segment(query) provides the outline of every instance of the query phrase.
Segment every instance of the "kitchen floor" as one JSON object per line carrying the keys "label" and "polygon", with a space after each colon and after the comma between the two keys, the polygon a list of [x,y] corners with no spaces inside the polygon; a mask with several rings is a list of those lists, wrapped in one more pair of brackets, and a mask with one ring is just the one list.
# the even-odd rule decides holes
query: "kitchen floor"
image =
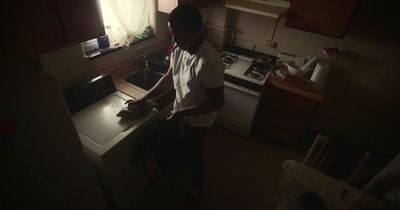
{"label": "kitchen floor", "polygon": [[[311,134],[302,138],[296,147],[290,147],[277,142],[260,137],[254,136],[249,138],[245,138],[219,127],[212,127],[207,134],[204,147],[205,171],[205,183],[204,196],[201,201],[201,209],[208,210],[266,210],[271,209],[272,203],[277,191],[281,175],[283,171],[281,164],[284,160],[293,159],[293,160],[302,161],[313,139],[313,135]],[[129,209],[175,209],[173,210],[181,209],[184,202],[187,188],[187,173],[183,172],[165,175],[162,179],[157,179],[153,184]]]}

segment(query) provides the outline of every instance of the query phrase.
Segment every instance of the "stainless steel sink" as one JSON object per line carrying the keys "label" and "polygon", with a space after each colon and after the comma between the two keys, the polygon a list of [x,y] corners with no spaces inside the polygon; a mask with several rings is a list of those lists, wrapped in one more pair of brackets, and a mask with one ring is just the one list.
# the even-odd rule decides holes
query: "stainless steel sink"
{"label": "stainless steel sink", "polygon": [[162,63],[152,59],[146,59],[144,64],[140,69],[140,70],[124,78],[125,82],[127,82],[127,83],[143,89],[145,90],[149,90],[163,77],[168,68],[169,67]]}

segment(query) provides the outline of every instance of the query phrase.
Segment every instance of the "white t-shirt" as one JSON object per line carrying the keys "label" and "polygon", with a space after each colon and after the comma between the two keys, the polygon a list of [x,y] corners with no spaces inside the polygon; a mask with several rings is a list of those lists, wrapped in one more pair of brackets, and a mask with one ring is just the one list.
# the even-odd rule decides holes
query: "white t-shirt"
{"label": "white t-shirt", "polygon": [[[176,98],[174,104],[174,109],[179,109],[203,103],[206,98],[206,88],[212,88],[224,86],[224,69],[220,55],[216,51],[205,39],[200,46],[197,52],[191,55],[189,52],[177,48],[171,55],[171,62],[170,66],[172,70],[174,85],[176,92]],[[183,122],[188,125],[194,127],[211,127],[218,111],[214,111],[210,113],[198,115],[192,115],[184,117]]]}

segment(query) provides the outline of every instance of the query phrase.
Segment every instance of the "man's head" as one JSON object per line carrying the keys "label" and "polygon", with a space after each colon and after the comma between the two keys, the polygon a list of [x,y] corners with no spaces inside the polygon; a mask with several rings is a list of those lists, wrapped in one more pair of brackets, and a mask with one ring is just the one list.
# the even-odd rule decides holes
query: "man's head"
{"label": "man's head", "polygon": [[202,18],[201,14],[198,9],[194,6],[190,4],[182,4],[177,7],[171,12],[168,20],[170,29],[174,35],[174,39],[177,44],[181,49],[185,50],[189,49],[194,42],[201,36],[202,26]]}

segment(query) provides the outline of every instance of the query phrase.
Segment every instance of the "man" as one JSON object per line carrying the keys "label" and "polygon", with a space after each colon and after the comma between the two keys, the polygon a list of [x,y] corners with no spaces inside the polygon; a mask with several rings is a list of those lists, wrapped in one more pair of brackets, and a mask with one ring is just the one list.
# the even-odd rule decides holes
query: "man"
{"label": "man", "polygon": [[190,157],[193,173],[193,183],[191,191],[194,194],[201,194],[203,182],[203,162],[202,155],[203,137],[207,127],[211,127],[218,111],[223,106],[224,100],[224,89],[223,74],[224,68],[220,56],[211,45],[204,40],[201,15],[197,8],[190,4],[182,4],[175,8],[170,14],[168,21],[169,27],[177,47],[171,54],[170,67],[167,73],[146,95],[139,99],[128,104],[129,108],[143,105],[148,100],[158,96],[170,88],[175,88],[175,98],[173,109],[170,114],[166,119],[171,122],[175,122],[179,123],[179,136],[189,143],[192,157]]}

